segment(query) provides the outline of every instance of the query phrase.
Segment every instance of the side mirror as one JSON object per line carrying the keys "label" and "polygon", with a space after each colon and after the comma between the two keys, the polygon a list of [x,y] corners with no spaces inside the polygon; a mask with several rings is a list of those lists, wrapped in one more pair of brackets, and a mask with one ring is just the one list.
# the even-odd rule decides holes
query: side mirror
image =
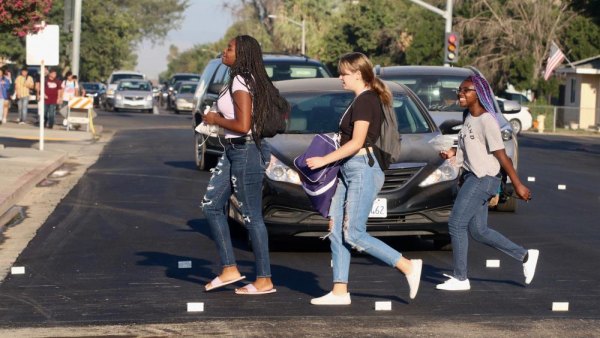
{"label": "side mirror", "polygon": [[218,95],[221,91],[223,87],[223,84],[218,83],[214,83],[210,85],[209,85],[207,89],[207,91],[208,93]]}
{"label": "side mirror", "polygon": [[502,112],[508,114],[517,113],[521,111],[521,106],[519,102],[510,100],[507,100],[503,101],[498,101],[499,106]]}
{"label": "side mirror", "polygon": [[442,134],[457,134],[460,130],[462,127],[462,121],[456,120],[445,120],[439,127]]}

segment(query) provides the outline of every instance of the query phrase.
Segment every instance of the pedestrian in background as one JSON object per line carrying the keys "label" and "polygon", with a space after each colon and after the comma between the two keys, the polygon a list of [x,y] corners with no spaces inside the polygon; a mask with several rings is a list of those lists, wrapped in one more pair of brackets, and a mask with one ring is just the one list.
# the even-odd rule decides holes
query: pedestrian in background
{"label": "pedestrian in background", "polygon": [[10,105],[10,92],[12,84],[11,78],[7,74],[11,74],[4,68],[0,68],[0,115],[1,113],[0,119],[3,125],[7,123],[8,112]]}
{"label": "pedestrian in background", "polygon": [[69,101],[75,97],[79,95],[79,85],[76,76],[74,76],[70,70],[65,75],[65,80],[62,82],[61,87],[63,91],[62,98],[63,103],[61,107],[67,106]]}
{"label": "pedestrian in background", "polygon": [[15,80],[15,91],[18,108],[18,118],[17,122],[20,124],[23,124],[27,122],[28,107],[29,101],[30,92],[34,87],[34,83],[32,77],[28,75],[28,71],[27,67],[23,67],[20,71],[19,76]]}
{"label": "pedestrian in background", "polygon": [[340,148],[323,157],[314,157],[306,160],[308,166],[312,169],[320,168],[334,162],[342,160],[337,188],[330,207],[330,232],[328,236],[331,244],[333,267],[333,290],[322,297],[311,299],[311,305],[347,305],[351,304],[348,282],[351,254],[352,248],[370,255],[405,274],[409,285],[411,299],[415,299],[419,286],[423,260],[416,259],[408,260],[400,253],[383,242],[369,235],[366,230],[366,224],[374,201],[383,185],[385,176],[378,162],[373,159],[373,148],[369,145],[374,144],[380,136],[383,113],[382,104],[392,106],[392,94],[383,82],[375,77],[371,61],[363,54],[356,52],[342,55],[338,65],[339,74],[344,89],[354,92],[355,98],[342,117],[339,130],[340,136]]}
{"label": "pedestrian in background", "polygon": [[205,286],[206,292],[244,279],[237,266],[230,235],[226,205],[233,192],[239,202],[245,225],[249,233],[256,264],[256,281],[236,290],[236,294],[249,295],[264,294],[276,292],[271,279],[271,273],[267,231],[263,219],[261,194],[265,170],[270,159],[270,150],[267,142],[260,142],[258,132],[269,118],[269,114],[275,111],[275,105],[279,94],[267,75],[263,61],[260,45],[253,37],[242,35],[231,39],[222,54],[222,62],[231,69],[228,83],[220,94],[217,105],[221,115],[213,111],[203,115],[203,121],[210,125],[217,125],[225,129],[225,150],[213,172],[202,202],[202,208],[210,226],[213,238],[218,249],[222,268],[221,273]]}
{"label": "pedestrian in background", "polygon": [[44,107],[45,111],[44,115],[45,121],[45,127],[52,129],[54,125],[57,107],[61,102],[62,93],[61,82],[57,77],[57,72],[53,69],[49,70],[48,76],[45,80],[45,84],[44,88],[45,92],[45,100]]}
{"label": "pedestrian in background", "polygon": [[539,254],[538,250],[533,249],[527,250],[511,241],[498,232],[488,227],[488,201],[497,194],[502,178],[500,170],[502,168],[510,178],[518,197],[525,200],[531,200],[531,192],[520,180],[513,166],[511,159],[506,155],[497,117],[500,112],[496,110],[493,100],[494,95],[488,82],[482,76],[474,75],[464,80],[458,89],[457,94],[460,106],[469,110],[458,137],[458,147],[441,152],[440,156],[448,160],[456,156],[456,164],[462,166],[462,183],[449,218],[449,228],[453,250],[454,271],[452,276],[444,275],[450,279],[437,285],[437,289],[452,291],[470,290],[470,283],[467,277],[468,238],[469,234],[477,241],[497,249],[522,262],[526,285],[530,283],[534,276]]}

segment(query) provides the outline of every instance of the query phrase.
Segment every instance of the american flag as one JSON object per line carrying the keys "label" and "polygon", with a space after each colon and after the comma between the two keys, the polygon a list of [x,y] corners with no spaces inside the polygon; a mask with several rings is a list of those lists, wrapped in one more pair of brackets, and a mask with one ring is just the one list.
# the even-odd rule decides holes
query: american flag
{"label": "american flag", "polygon": [[558,46],[552,41],[551,47],[544,74],[544,80],[548,80],[554,70],[562,63],[565,58],[565,56]]}

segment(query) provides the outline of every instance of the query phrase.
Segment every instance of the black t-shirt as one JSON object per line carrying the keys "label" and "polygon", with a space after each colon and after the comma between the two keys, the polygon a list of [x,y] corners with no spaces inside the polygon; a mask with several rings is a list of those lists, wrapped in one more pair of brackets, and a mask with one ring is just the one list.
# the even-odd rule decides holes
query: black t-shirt
{"label": "black t-shirt", "polygon": [[340,125],[340,134],[341,136],[340,145],[344,145],[346,143],[352,138],[354,123],[356,121],[368,121],[369,125],[366,142],[370,141],[373,143],[379,138],[381,130],[381,121],[383,113],[379,96],[373,90],[367,90],[358,96],[348,110],[342,119]]}

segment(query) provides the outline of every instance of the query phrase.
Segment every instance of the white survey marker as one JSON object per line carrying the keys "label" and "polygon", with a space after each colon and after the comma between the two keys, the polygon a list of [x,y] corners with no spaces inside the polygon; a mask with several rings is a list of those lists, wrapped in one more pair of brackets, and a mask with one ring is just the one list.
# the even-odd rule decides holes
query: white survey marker
{"label": "white survey marker", "polygon": [[569,303],[567,302],[553,302],[552,305],[552,311],[569,311]]}
{"label": "white survey marker", "polygon": [[178,264],[178,268],[181,269],[187,269],[192,268],[192,262],[190,261],[179,261]]}
{"label": "white survey marker", "polygon": [[558,190],[566,190],[566,185],[564,185],[560,184],[562,185],[558,185]]}
{"label": "white survey marker", "polygon": [[12,267],[11,270],[11,274],[15,275],[16,274],[25,274],[25,267]]}
{"label": "white survey marker", "polygon": [[187,312],[203,312],[204,310],[204,303],[202,302],[190,302],[188,303],[187,304]]}
{"label": "white survey marker", "polygon": [[500,260],[486,260],[486,267],[491,268],[499,268],[500,266]]}
{"label": "white survey marker", "polygon": [[392,309],[392,305],[391,301],[376,301],[375,304],[375,310],[378,311],[391,311]]}
{"label": "white survey marker", "polygon": [[536,178],[534,177],[528,177],[528,182],[535,182],[536,180]]}

